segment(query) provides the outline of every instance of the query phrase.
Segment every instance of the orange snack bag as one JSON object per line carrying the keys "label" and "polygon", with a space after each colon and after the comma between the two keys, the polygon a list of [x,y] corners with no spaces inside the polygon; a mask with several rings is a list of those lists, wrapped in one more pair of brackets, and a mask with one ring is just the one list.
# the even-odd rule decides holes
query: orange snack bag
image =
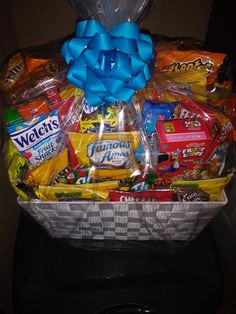
{"label": "orange snack bag", "polygon": [[47,103],[47,101],[43,99],[39,99],[31,103],[20,106],[17,109],[19,113],[22,117],[24,120],[28,120],[32,118],[32,117],[36,117],[41,115],[49,113],[49,109]]}
{"label": "orange snack bag", "polygon": [[156,65],[157,69],[161,71],[166,70],[170,72],[191,71],[205,68],[207,72],[207,84],[209,85],[214,84],[217,78],[218,72],[219,74],[219,69],[225,58],[227,54],[218,53],[214,53],[198,50],[187,50],[183,51],[179,50],[166,50],[162,50],[157,52],[156,59]]}

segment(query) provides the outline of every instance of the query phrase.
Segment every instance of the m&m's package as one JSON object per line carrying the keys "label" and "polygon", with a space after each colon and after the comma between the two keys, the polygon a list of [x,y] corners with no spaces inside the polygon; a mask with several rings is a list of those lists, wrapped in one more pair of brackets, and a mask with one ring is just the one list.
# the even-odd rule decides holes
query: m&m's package
{"label": "m&m's package", "polygon": [[199,46],[192,46],[183,41],[153,42],[152,37],[141,31],[135,22],[154,1],[135,1],[131,11],[125,1],[99,1],[102,10],[98,11],[94,1],[79,1],[77,5],[84,20],[76,25],[75,36],[58,45],[50,44],[43,47],[27,49],[10,56],[0,70],[0,88],[4,98],[3,114],[7,136],[5,143],[5,154],[9,177],[12,185],[22,201],[53,202],[115,202],[119,203],[172,202],[199,202],[218,201],[217,196],[221,196],[225,187],[233,175],[234,167],[230,164],[228,151],[235,138],[235,97],[231,93],[232,82],[230,75],[228,58],[225,54],[205,51]]}

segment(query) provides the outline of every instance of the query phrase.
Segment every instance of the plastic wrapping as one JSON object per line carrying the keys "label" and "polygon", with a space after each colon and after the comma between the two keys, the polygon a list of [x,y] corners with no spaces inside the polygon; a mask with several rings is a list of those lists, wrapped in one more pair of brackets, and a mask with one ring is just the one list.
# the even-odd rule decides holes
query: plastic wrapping
{"label": "plastic wrapping", "polygon": [[[121,21],[136,21],[153,1],[135,1],[135,6],[127,6],[127,1],[75,1],[79,14],[84,18],[97,18],[108,28],[114,26],[110,32],[95,20],[78,23],[75,37],[64,43],[61,55],[56,48],[52,54],[35,49],[22,51],[14,55],[3,65],[0,76],[0,85],[5,97],[4,118],[8,135],[5,145],[6,159],[10,181],[20,198],[19,203],[55,237],[82,239],[163,240],[190,240],[199,233],[227,201],[224,189],[233,176],[234,166],[227,162],[228,150],[233,138],[234,110],[223,99],[230,99],[234,105],[230,91],[231,82],[229,77],[220,80],[220,67],[226,55],[202,52],[199,47],[193,50],[176,50],[176,44],[156,45],[156,52],[152,51],[151,41],[148,35],[140,33],[136,25],[131,23],[117,24]],[[224,98],[221,93],[213,92],[219,83],[225,91]],[[227,105],[220,111],[221,102]],[[214,68],[210,57],[215,58]],[[176,57],[180,51],[182,60]]]}
{"label": "plastic wrapping", "polygon": [[159,71],[166,71],[170,74],[179,73],[184,73],[188,76],[195,72],[205,71],[206,85],[206,100],[209,104],[215,102],[230,95],[232,87],[232,81],[231,64],[227,55],[222,53],[210,52],[203,50],[200,43],[187,40],[175,40],[177,41],[161,42],[156,45],[156,66]]}
{"label": "plastic wrapping", "polygon": [[85,20],[90,19],[95,19],[101,21],[106,27],[110,28],[122,22],[135,22],[141,18],[147,11],[148,7],[151,8],[156,1],[154,0],[128,0],[130,1],[122,0],[88,0],[84,1],[78,0],[70,0],[77,13],[81,18]]}

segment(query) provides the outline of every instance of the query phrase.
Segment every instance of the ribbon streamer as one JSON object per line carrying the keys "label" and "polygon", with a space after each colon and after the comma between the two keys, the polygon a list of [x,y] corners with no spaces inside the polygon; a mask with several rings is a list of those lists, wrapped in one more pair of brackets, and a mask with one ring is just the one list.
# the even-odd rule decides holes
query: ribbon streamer
{"label": "ribbon streamer", "polygon": [[86,99],[91,106],[98,106],[104,103],[113,103],[119,100],[128,102],[137,90],[144,88],[147,82],[150,78],[149,64],[153,56],[153,50],[152,41],[149,35],[141,33],[136,23],[122,23],[113,28],[109,31],[99,22],[95,20],[87,20],[77,24],[75,37],[65,42],[61,50],[63,56],[69,67],[67,74],[68,80],[74,85],[84,90]]}

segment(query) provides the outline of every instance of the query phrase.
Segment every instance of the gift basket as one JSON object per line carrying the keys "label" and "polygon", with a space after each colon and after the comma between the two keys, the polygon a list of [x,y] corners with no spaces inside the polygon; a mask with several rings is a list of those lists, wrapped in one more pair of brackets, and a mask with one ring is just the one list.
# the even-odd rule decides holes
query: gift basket
{"label": "gift basket", "polygon": [[199,45],[189,40],[182,40],[163,42],[153,42],[150,35],[141,31],[136,23],[152,5],[155,1],[141,0],[100,0],[74,1],[75,6],[83,20],[77,23],[75,36],[67,40],[61,45],[52,43],[43,47],[26,49],[13,55],[3,64],[0,75],[0,86],[4,96],[4,118],[7,134],[4,150],[10,182],[18,195],[18,203],[46,229],[52,237],[80,239],[152,240],[192,240],[207,225],[227,202],[225,188],[233,176],[234,170],[230,150],[231,144],[234,140],[235,99],[231,92],[232,85],[229,62],[225,54],[205,52]]}

